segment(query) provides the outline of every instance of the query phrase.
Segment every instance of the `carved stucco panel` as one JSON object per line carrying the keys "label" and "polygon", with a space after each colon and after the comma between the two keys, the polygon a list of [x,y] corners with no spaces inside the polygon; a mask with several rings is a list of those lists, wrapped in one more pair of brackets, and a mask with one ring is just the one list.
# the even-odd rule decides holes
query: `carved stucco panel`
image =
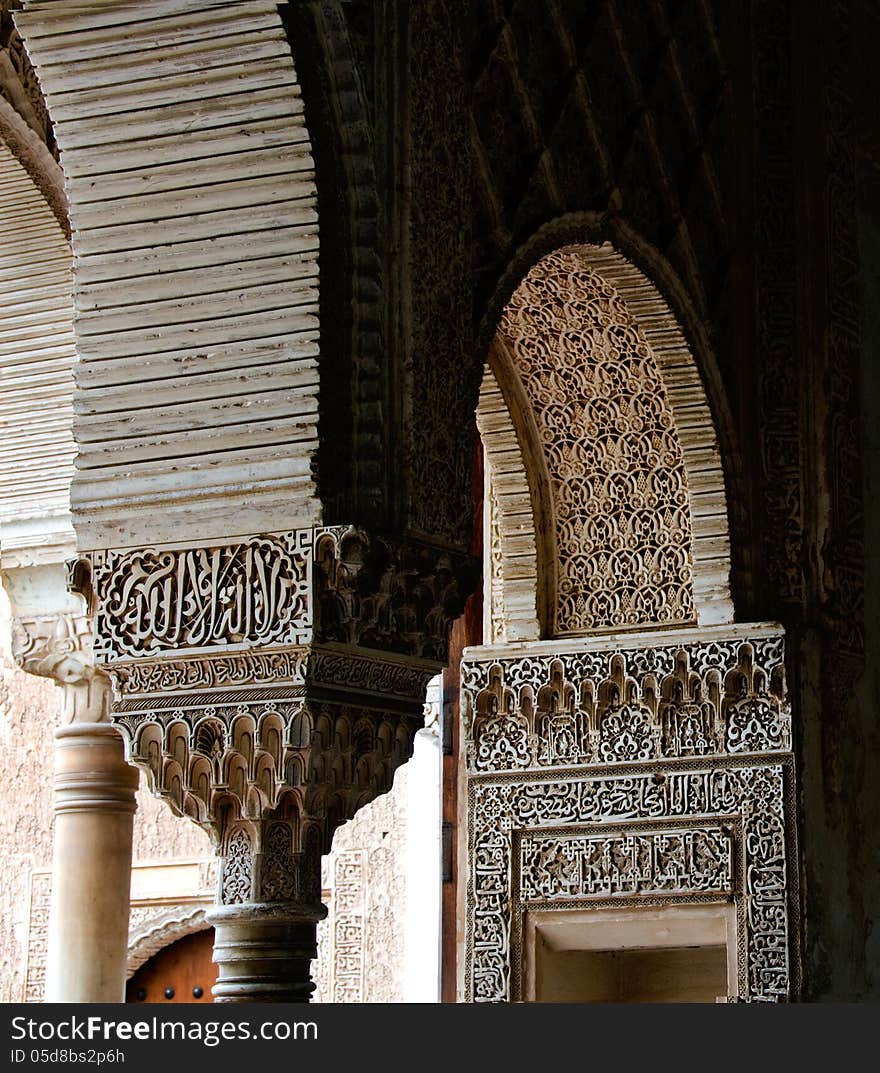
{"label": "carved stucco panel", "polygon": [[784,678],[784,639],[778,626],[729,627],[608,640],[562,647],[556,642],[466,650],[462,671],[468,776],[468,882],[466,896],[465,994],[473,1001],[520,1000],[525,911],[715,901],[732,902],[735,907],[739,1001],[784,1001],[799,992],[798,882],[790,712]]}
{"label": "carved stucco panel", "polygon": [[[514,783],[511,776],[471,783],[469,798],[469,849],[474,868],[469,882],[466,933],[466,987],[468,1000],[479,1001],[518,1000],[522,957],[522,915],[526,908],[581,908],[604,905],[652,905],[672,901],[733,900],[740,916],[740,998],[756,1001],[780,1001],[789,998],[798,983],[796,959],[790,957],[796,917],[796,872],[787,865],[793,853],[791,762],[712,769],[689,762],[686,770],[632,771],[545,782],[532,777]],[[554,860],[553,839],[570,847]],[[722,839],[731,840],[731,851],[724,853]],[[680,857],[680,867],[670,862],[670,855]],[[730,860],[741,862],[735,875]]]}
{"label": "carved stucco panel", "polygon": [[616,288],[588,265],[575,246],[546,255],[522,281],[505,308],[497,335],[520,379],[536,423],[550,481],[556,543],[556,602],[553,634],[558,635],[624,627],[694,621],[692,537],[688,485],[681,445],[658,365],[638,322]]}
{"label": "carved stucco panel", "polygon": [[791,711],[785,688],[782,636],[756,630],[749,638],[745,636],[679,635],[677,644],[670,635],[654,634],[649,648],[606,646],[604,650],[549,653],[545,646],[505,657],[497,647],[498,657],[464,662],[462,674],[465,687],[465,738],[472,770],[477,772],[716,755],[791,749]]}

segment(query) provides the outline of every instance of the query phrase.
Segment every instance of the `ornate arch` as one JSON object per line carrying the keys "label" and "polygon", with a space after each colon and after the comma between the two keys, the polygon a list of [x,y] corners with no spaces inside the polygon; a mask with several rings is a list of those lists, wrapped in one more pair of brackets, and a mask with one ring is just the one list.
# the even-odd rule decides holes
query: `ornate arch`
{"label": "ornate arch", "polygon": [[127,967],[127,978],[131,977],[143,964],[165,947],[187,936],[211,928],[206,917],[208,907],[201,905],[182,905],[184,906],[161,907],[132,929],[129,937]]}
{"label": "ornate arch", "polygon": [[295,528],[320,520],[312,468],[317,447],[319,294],[317,197],[309,132],[296,70],[276,5],[180,0],[179,4],[99,4],[73,7],[54,0],[30,0],[14,18],[40,80],[62,154],[76,263],[77,407],[74,428],[79,460],[70,496],[80,550]]}
{"label": "ornate arch", "polygon": [[377,148],[369,113],[368,72],[360,68],[347,15],[339,0],[313,0],[279,8],[292,45],[307,107],[314,152],[321,233],[321,384],[317,482],[328,525],[356,517],[366,525],[382,519],[388,503],[386,442],[376,434],[373,403],[388,392],[388,350],[383,343],[384,271],[379,247],[381,210],[376,170]]}
{"label": "ornate arch", "polygon": [[[499,546],[495,571],[499,579],[504,617],[516,616],[503,597],[505,585],[522,584],[523,544],[510,485],[510,458],[519,457],[519,496],[526,468],[536,524],[533,586],[545,633],[579,633],[662,624],[725,623],[734,618],[729,586],[730,554],[725,487],[717,436],[698,368],[676,317],[655,285],[630,261],[609,244],[579,243],[561,247],[537,261],[508,299],[489,355],[506,403],[519,451],[499,450],[505,434],[495,415],[487,451],[490,515],[495,504]],[[492,397],[485,384],[479,412],[484,412]],[[542,600],[536,585],[541,575],[549,579]],[[493,484],[501,475],[507,495],[499,496]]]}
{"label": "ornate arch", "polygon": [[[547,572],[539,569],[538,534],[547,532],[547,526],[536,520],[550,512],[550,505],[539,491],[549,489],[549,479],[536,482],[538,495],[533,497],[527,466],[508,404],[499,387],[493,368],[498,361],[493,347],[481,387],[477,410],[477,425],[485,453],[485,496],[484,519],[487,534],[484,543],[491,558],[490,570],[485,580],[486,606],[484,635],[493,642],[540,639],[547,619],[547,596],[543,588]],[[532,466],[541,466],[543,460],[538,456],[532,459]],[[521,411],[524,420],[528,412]]]}

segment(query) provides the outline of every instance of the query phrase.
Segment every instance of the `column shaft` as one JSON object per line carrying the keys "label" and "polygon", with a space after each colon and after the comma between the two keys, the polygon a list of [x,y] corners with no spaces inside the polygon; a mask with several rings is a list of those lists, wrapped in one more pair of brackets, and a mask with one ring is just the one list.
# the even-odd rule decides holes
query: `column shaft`
{"label": "column shaft", "polygon": [[131,873],[133,816],[138,779],[137,770],[125,763],[123,743],[119,733],[110,724],[71,724],[56,731],[55,772],[55,824],[46,997],[48,1002],[105,1003],[124,1002],[125,989]]}

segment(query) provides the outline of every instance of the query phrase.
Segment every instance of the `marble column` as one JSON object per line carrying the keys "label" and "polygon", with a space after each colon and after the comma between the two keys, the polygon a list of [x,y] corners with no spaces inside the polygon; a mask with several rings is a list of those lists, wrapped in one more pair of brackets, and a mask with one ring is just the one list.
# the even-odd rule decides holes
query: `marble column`
{"label": "marble column", "polygon": [[55,820],[46,994],[48,1002],[103,1003],[124,1002],[125,993],[132,849],[132,831],[138,772],[125,762],[122,737],[110,723],[75,723],[56,730],[55,769]]}
{"label": "marble column", "polygon": [[65,569],[60,565],[3,571],[13,613],[13,656],[25,672],[52,679],[59,686],[61,711],[55,736],[53,859],[45,999],[50,1002],[101,1003],[125,1001],[133,820],[138,770],[126,763],[122,736],[109,720],[110,680],[93,665],[91,619],[82,613],[80,600],[67,592]]}
{"label": "marble column", "polygon": [[309,1003],[315,984],[311,981],[310,964],[317,954],[315,925],[327,912],[323,906],[310,906],[290,903],[218,906],[207,916],[215,930],[214,960],[218,965],[218,979],[213,989],[215,1003],[276,1002]]}

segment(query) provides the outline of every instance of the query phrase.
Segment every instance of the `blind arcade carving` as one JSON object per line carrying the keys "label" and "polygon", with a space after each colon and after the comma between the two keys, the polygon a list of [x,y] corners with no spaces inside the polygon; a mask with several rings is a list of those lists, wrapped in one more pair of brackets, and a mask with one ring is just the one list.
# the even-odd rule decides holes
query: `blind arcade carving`
{"label": "blind arcade carving", "polygon": [[471,868],[466,901],[465,995],[475,1001],[517,1001],[521,996],[524,915],[528,910],[661,905],[673,902],[733,901],[737,920],[738,1000],[783,1001],[799,991],[798,902],[790,716],[783,671],[784,645],[780,627],[752,625],[637,635],[591,642],[550,642],[468,649],[463,662],[462,683],[468,777],[468,852]]}

